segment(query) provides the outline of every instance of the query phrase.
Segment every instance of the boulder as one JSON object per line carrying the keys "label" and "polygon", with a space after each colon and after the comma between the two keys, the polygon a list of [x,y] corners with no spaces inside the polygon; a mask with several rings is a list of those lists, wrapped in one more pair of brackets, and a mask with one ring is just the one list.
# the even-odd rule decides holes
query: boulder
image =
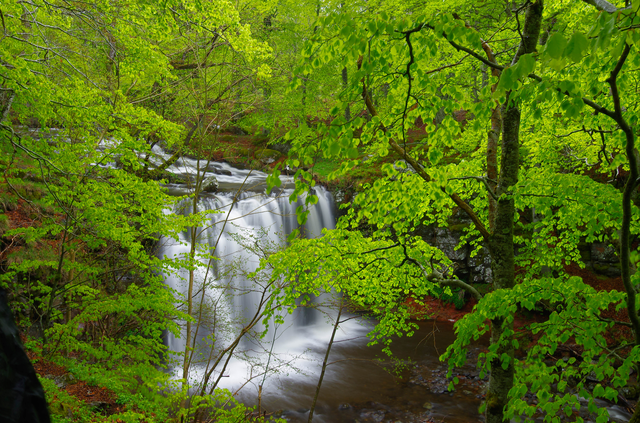
{"label": "boulder", "polygon": [[274,150],[278,151],[283,154],[286,155],[292,147],[291,144],[287,143],[273,143],[275,144],[271,144],[271,148]]}
{"label": "boulder", "polygon": [[281,157],[283,155],[279,151],[270,149],[264,149],[257,152],[256,151],[255,157],[265,164],[269,164],[272,163]]}
{"label": "boulder", "polygon": [[213,176],[209,176],[211,177],[208,177],[202,182],[201,191],[206,192],[214,193],[218,191],[218,186],[217,179]]}

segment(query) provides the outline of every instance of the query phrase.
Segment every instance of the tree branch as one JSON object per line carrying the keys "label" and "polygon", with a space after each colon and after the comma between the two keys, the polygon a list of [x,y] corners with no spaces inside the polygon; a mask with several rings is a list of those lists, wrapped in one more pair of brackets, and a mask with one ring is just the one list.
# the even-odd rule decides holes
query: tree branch
{"label": "tree branch", "polygon": [[[490,234],[482,222],[470,206],[455,193],[448,194],[452,201],[468,215],[485,240],[490,239]],[[396,141],[390,138],[388,143],[394,151],[402,157],[415,169],[417,174],[426,182],[432,182],[432,178],[426,172],[423,167],[412,157],[407,154],[406,150],[399,145]],[[373,117],[379,116],[377,111],[368,93],[365,80],[363,77],[362,82],[362,97],[369,112]],[[358,69],[361,68],[363,57],[360,56],[357,63]],[[380,127],[383,132],[387,133],[387,129],[381,122]],[[446,188],[442,185],[441,190],[446,193]]]}
{"label": "tree branch", "polygon": [[595,7],[599,10],[609,13],[614,13],[618,11],[630,9],[631,5],[623,8],[618,8],[613,4],[608,1],[604,0],[582,0],[583,2],[591,5]]}
{"label": "tree branch", "polygon": [[471,294],[475,298],[479,301],[482,299],[482,295],[472,286],[461,280],[457,279],[445,279],[441,273],[437,272],[432,272],[427,274],[422,266],[418,264],[422,270],[425,275],[426,279],[433,283],[437,284],[441,286],[452,286],[457,287],[463,289]]}

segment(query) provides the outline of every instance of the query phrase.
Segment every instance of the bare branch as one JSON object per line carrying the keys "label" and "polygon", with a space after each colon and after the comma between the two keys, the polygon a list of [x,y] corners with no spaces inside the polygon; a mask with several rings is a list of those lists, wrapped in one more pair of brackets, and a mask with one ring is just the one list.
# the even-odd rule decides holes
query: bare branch
{"label": "bare branch", "polygon": [[631,5],[623,8],[618,8],[613,4],[608,1],[604,0],[584,0],[582,1],[595,7],[599,10],[609,13],[614,13],[618,11],[630,9]]}

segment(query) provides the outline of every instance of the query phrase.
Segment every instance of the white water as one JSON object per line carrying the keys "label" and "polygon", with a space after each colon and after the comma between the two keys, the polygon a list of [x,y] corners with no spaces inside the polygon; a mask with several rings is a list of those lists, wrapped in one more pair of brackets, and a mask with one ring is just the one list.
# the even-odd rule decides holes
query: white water
{"label": "white water", "polygon": [[[207,356],[213,351],[217,353],[230,345],[244,323],[254,317],[261,295],[260,282],[251,281],[245,276],[258,268],[261,254],[254,247],[272,251],[284,247],[287,235],[299,227],[295,213],[296,207],[304,203],[304,198],[293,204],[289,203],[290,188],[280,189],[280,195],[268,195],[264,192],[257,192],[256,187],[264,186],[267,175],[261,172],[237,170],[225,164],[213,163],[208,167],[229,171],[231,175],[216,175],[217,181],[237,190],[200,196],[197,203],[198,210],[217,210],[208,216],[208,226],[198,229],[198,242],[206,247],[202,252],[215,254],[216,260],[200,257],[201,266],[195,273],[194,302],[206,304],[209,316],[193,323],[200,324],[197,335],[199,352]],[[299,307],[291,315],[285,310],[278,313],[285,317],[285,323],[277,326],[272,323],[266,336],[262,340],[254,336],[265,327],[258,323],[255,331],[242,340],[224,371],[221,364],[213,373],[214,380],[223,372],[219,387],[227,388],[234,392],[241,388],[243,398],[257,398],[257,385],[264,385],[265,395],[276,393],[280,386],[301,378],[316,382],[322,360],[333,326],[332,318],[338,312],[332,308],[321,306],[331,299],[327,296],[316,300],[319,310]],[[335,206],[331,194],[322,187],[316,187],[318,203],[310,209],[308,220],[300,230],[308,238],[321,236],[322,228],[335,228]],[[186,257],[191,247],[191,231],[183,231],[178,242],[171,239],[163,239],[160,254],[169,258]],[[369,330],[354,320],[342,325],[336,340],[363,336]],[[187,291],[188,271],[184,269],[177,274],[166,275],[166,284],[185,296]],[[191,384],[200,384],[207,367],[202,361],[190,367]],[[178,339],[169,333],[167,343],[172,351],[184,351],[185,347],[185,330]],[[193,203],[187,201],[175,209],[174,213],[189,214]],[[195,170],[196,162],[185,159],[180,166],[188,172]],[[171,185],[174,192],[187,192],[185,186]],[[283,186],[292,185],[291,177],[282,177]],[[174,370],[178,377],[182,376],[179,363]],[[251,190],[236,191],[249,185]],[[204,298],[201,290],[205,287]]]}

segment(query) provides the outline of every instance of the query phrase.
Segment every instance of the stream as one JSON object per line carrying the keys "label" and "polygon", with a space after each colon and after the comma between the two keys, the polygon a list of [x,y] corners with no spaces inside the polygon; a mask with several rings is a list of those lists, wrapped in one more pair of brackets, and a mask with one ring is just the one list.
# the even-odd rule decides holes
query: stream
{"label": "stream", "polygon": [[[483,382],[479,380],[474,366],[457,371],[463,376],[457,392],[447,392],[446,365],[437,358],[454,339],[452,323],[420,322],[420,328],[413,337],[394,340],[393,347],[395,358],[406,366],[398,371],[379,346],[368,347],[367,333],[373,328],[373,322],[356,316],[341,324],[334,343],[314,414],[314,422],[377,422],[388,421],[419,422],[444,419],[449,422],[467,422],[477,420]],[[200,270],[196,278],[208,281],[207,310],[215,310],[216,324],[203,324],[197,336],[202,353],[221,350],[244,321],[254,314],[259,298],[257,285],[246,278],[246,273],[256,270],[260,256],[248,249],[243,240],[252,239],[252,243],[263,243],[283,247],[286,236],[297,227],[308,238],[320,236],[322,229],[335,227],[336,208],[331,194],[321,187],[313,189],[320,200],[311,211],[307,223],[299,228],[294,211],[303,201],[290,204],[288,198],[293,186],[293,177],[281,176],[282,184],[275,194],[266,195],[266,173],[233,168],[225,163],[209,163],[205,177],[214,176],[218,188],[215,193],[204,193],[198,200],[198,210],[215,209],[223,212],[209,215],[210,225],[201,229],[200,243],[207,244],[217,258],[210,271]],[[259,386],[262,386],[261,408],[291,422],[306,422],[337,311],[329,305],[329,294],[314,300],[315,308],[298,308],[290,315],[285,313],[283,325],[272,325],[263,340],[245,336],[223,373],[217,386],[231,390],[246,405],[257,406]],[[160,255],[176,258],[189,251],[190,231],[183,231],[178,241],[163,239]],[[197,172],[198,161],[182,158],[168,170],[188,180]],[[184,293],[187,271],[175,275],[166,275],[165,282],[176,291]],[[206,370],[206,363],[195,363],[190,370],[191,382],[198,384]],[[166,342],[172,351],[181,351],[185,347],[183,338],[169,335]],[[166,187],[175,196],[189,193],[187,185],[171,184]],[[188,203],[169,212],[188,214]],[[175,367],[176,376],[181,376],[181,368]],[[155,150],[159,156],[167,156],[163,151]],[[207,260],[201,260],[205,268]]]}
{"label": "stream", "polygon": [[[259,264],[261,252],[284,248],[287,235],[297,228],[308,238],[321,236],[322,228],[335,228],[336,208],[332,195],[322,187],[313,188],[319,202],[310,210],[308,221],[300,228],[294,210],[303,203],[303,198],[290,205],[288,198],[294,185],[293,177],[281,176],[282,185],[270,195],[266,194],[266,173],[237,169],[225,163],[204,164],[188,158],[182,158],[167,170],[189,181],[198,169],[206,172],[205,178],[215,177],[216,190],[202,194],[198,200],[198,210],[218,210],[208,215],[209,222],[199,230],[198,242],[217,259],[200,258],[202,266],[195,274],[197,282],[194,298],[202,302],[204,312],[197,321],[198,356],[206,358],[192,362],[188,375],[192,386],[198,386],[209,371],[220,388],[229,389],[240,400],[249,406],[257,406],[261,386],[261,410],[294,423],[306,422],[337,313],[334,295],[327,294],[315,299],[312,307],[298,307],[293,313],[281,312],[284,323],[276,326],[272,321],[263,339],[256,336],[265,328],[260,324],[240,341],[232,356],[225,356],[218,368],[210,369],[208,357],[214,357],[228,347],[255,313],[263,290],[264,279],[249,277]],[[392,360],[382,352],[380,346],[368,346],[367,334],[374,326],[373,322],[358,316],[349,316],[349,320],[339,326],[312,421],[317,423],[378,422],[402,423],[435,422],[470,422],[483,421],[478,412],[487,379],[480,380],[475,364],[479,353],[489,344],[486,337],[469,347],[467,364],[453,373],[460,381],[453,393],[448,391],[447,365],[437,359],[454,340],[453,322],[418,321],[419,328],[411,338],[395,339],[392,344],[395,360],[405,366],[395,372]],[[184,230],[177,241],[170,238],[161,239],[159,256],[181,257],[190,251],[191,231]],[[165,283],[179,293],[186,294],[187,270],[165,276]],[[167,335],[166,342],[171,351],[185,351],[184,328],[181,337]],[[629,415],[618,406],[603,404],[616,417],[613,421],[626,422]],[[190,192],[186,184],[170,184],[165,186],[172,195],[184,195]],[[165,212],[189,214],[190,201]],[[178,364],[172,369],[176,377],[182,377],[182,367]],[[156,147],[157,157],[169,157],[166,153]]]}

